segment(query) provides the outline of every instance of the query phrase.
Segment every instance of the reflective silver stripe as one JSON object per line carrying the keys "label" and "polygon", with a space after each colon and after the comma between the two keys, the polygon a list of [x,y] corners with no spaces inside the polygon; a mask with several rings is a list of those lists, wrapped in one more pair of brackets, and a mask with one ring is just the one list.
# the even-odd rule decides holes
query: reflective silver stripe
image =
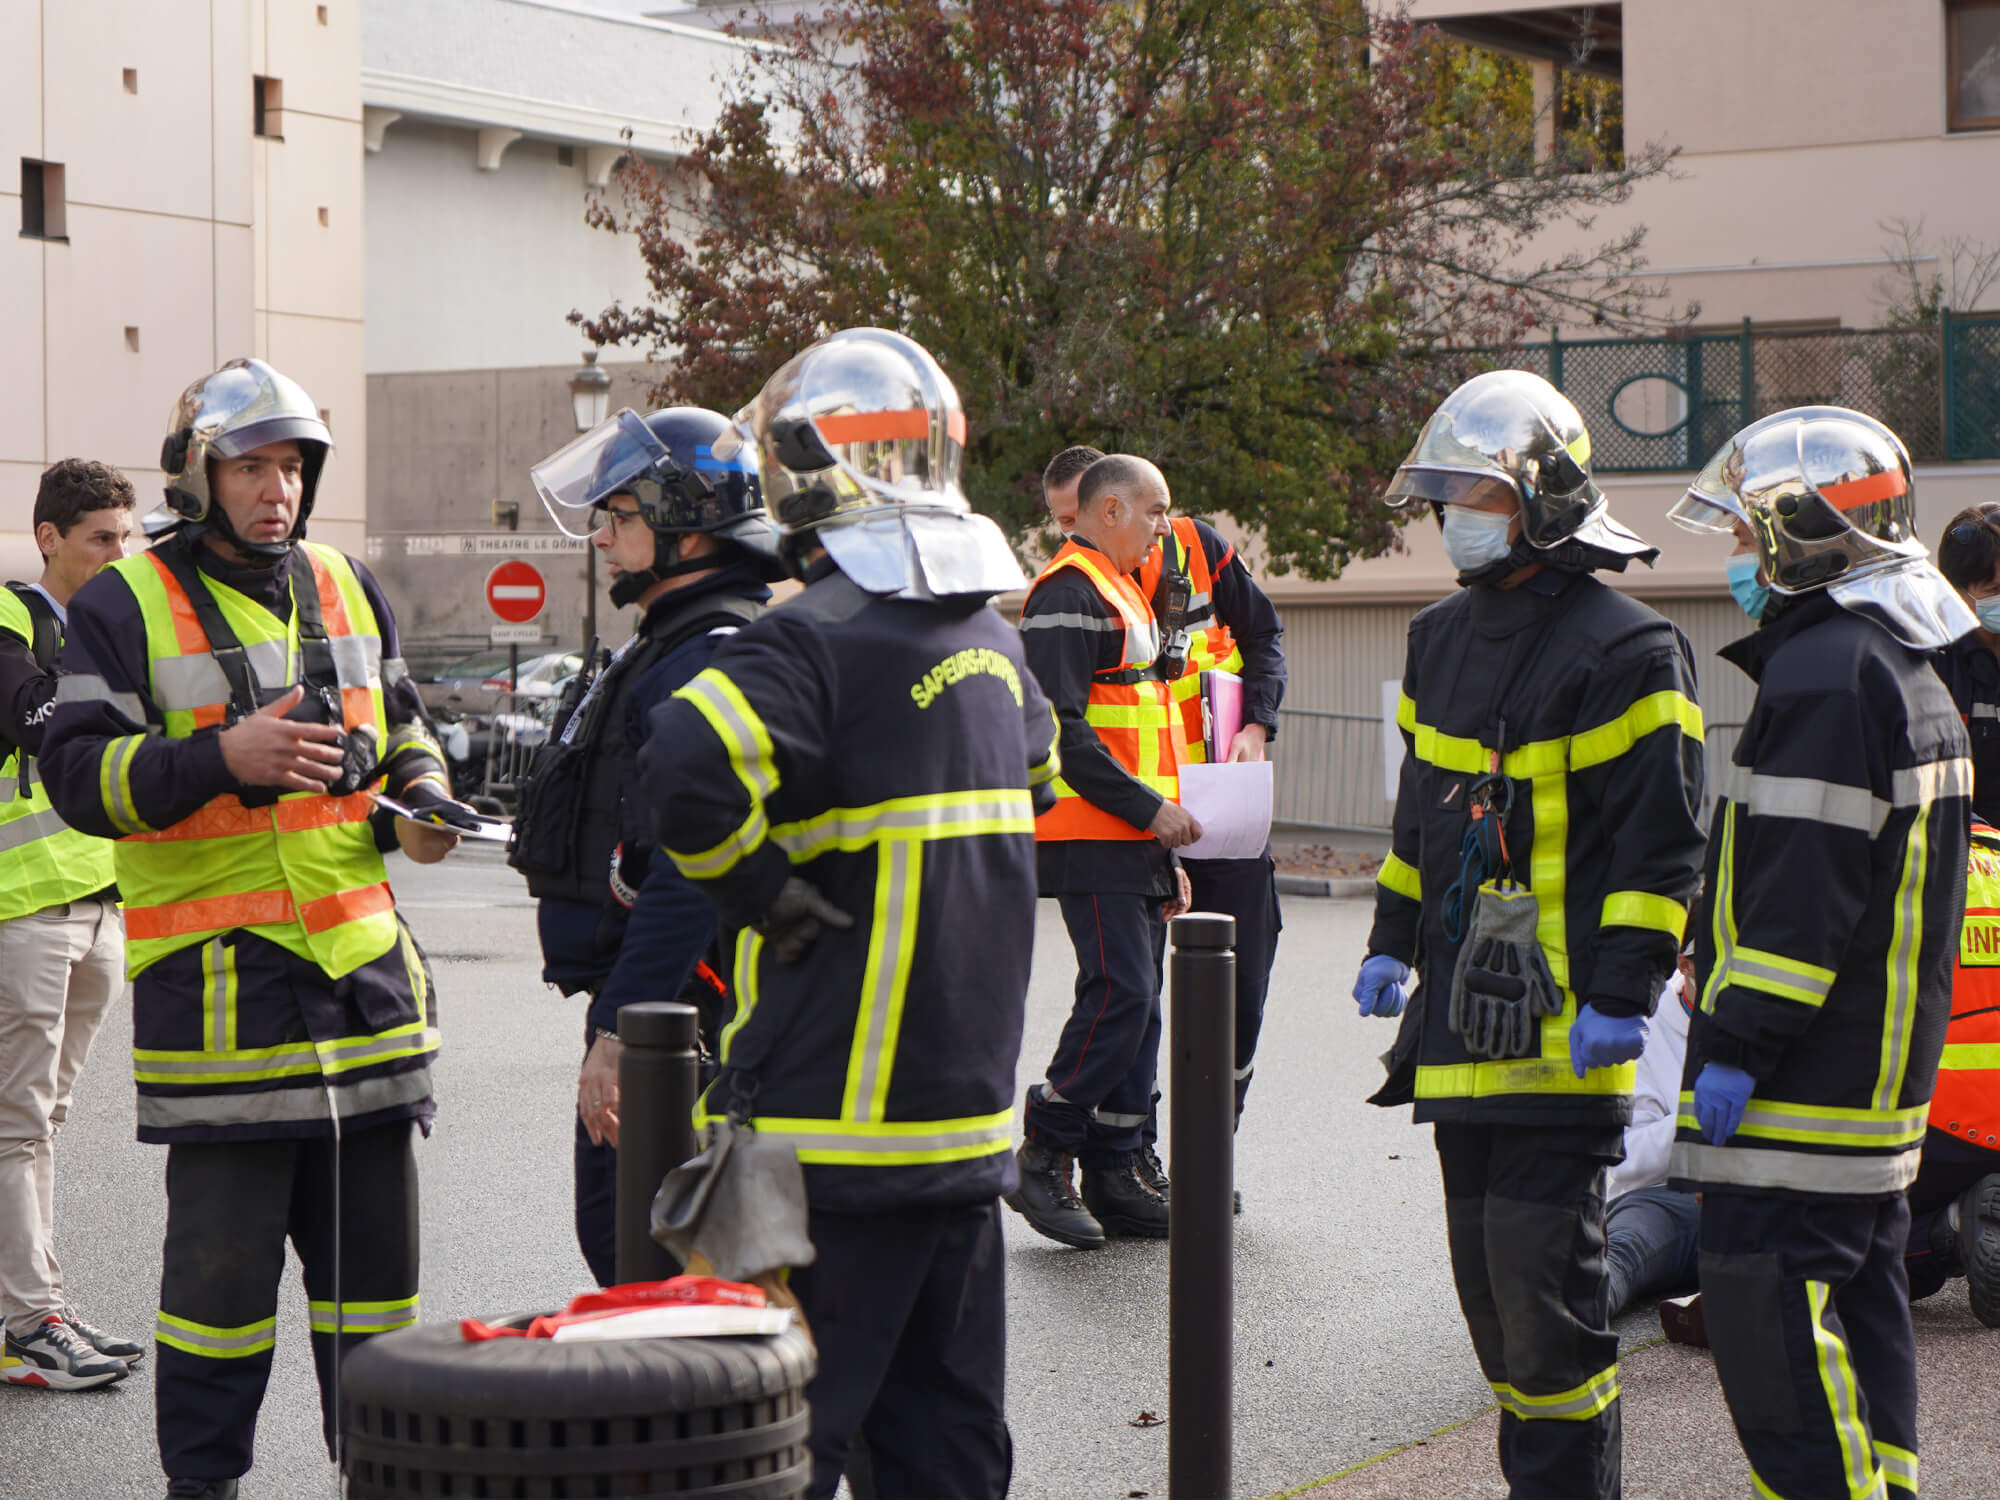
{"label": "reflective silver stripe", "polygon": [[1788,1189],[1809,1192],[1852,1194],[1894,1193],[1904,1191],[1916,1176],[1921,1152],[1914,1147],[1886,1154],[1845,1155],[1714,1145],[1702,1142],[1676,1141],[1670,1155],[1670,1176],[1709,1185]]}
{"label": "reflective silver stripe", "polygon": [[785,1142],[800,1151],[840,1152],[862,1154],[898,1154],[936,1151],[999,1144],[1003,1146],[1011,1142],[1011,1123],[943,1131],[927,1134],[902,1133],[879,1135],[866,1135],[781,1128],[764,1119],[757,1119],[753,1122],[760,1135]]}
{"label": "reflective silver stripe", "polygon": [[232,1057],[203,1052],[160,1059],[135,1053],[135,1071],[146,1074],[184,1074],[189,1075],[262,1074],[285,1068],[325,1062],[336,1064],[335,1075],[362,1067],[378,1059],[417,1055],[417,1051],[435,1051],[442,1042],[437,1028],[427,1028],[422,1034],[374,1037],[355,1043],[331,1043],[320,1049],[310,1042],[270,1049],[257,1049],[253,1055]]}
{"label": "reflective silver stripe", "polygon": [[1235,1069],[1233,1075],[1236,1081],[1243,1081],[1251,1078],[1254,1072],[1254,1065],[1248,1065]]}
{"label": "reflective silver stripe", "polygon": [[[339,1317],[339,1331],[347,1333],[379,1333],[413,1325],[418,1319],[418,1308],[414,1305],[379,1311],[357,1311],[352,1304],[344,1304]],[[335,1332],[334,1304],[314,1302],[309,1305],[309,1328],[315,1332]]]}
{"label": "reflective silver stripe", "polygon": [[1976,719],[2000,719],[2000,704],[1984,702],[1975,702],[1970,713],[1970,717]]}
{"label": "reflective silver stripe", "polygon": [[[307,1083],[254,1093],[218,1095],[169,1096],[140,1092],[137,1099],[139,1127],[160,1130],[207,1126],[261,1125],[282,1122],[328,1119],[327,1088],[316,1078]],[[426,1065],[406,1072],[345,1083],[331,1079],[330,1086],[340,1117],[347,1118],[421,1101],[431,1094],[430,1072]]]}
{"label": "reflective silver stripe", "polygon": [[[405,659],[398,657],[383,657],[381,661],[381,675],[384,686],[392,686],[407,679],[409,675]],[[379,653],[379,640],[376,647]]]}
{"label": "reflective silver stripe", "polygon": [[155,1337],[177,1345],[190,1346],[225,1357],[260,1352],[275,1342],[275,1317],[245,1326],[240,1332],[221,1334],[197,1330],[161,1311],[157,1316]]}
{"label": "reflective silver stripe", "polygon": [[1723,983],[1741,983],[1747,981],[1763,981],[1746,985],[1768,993],[1771,985],[1806,991],[1823,1001],[1830,991],[1833,980],[1806,975],[1793,970],[1766,964],[1745,956],[1741,949],[1733,946],[1725,962]]}
{"label": "reflective silver stripe", "polygon": [[878,1118],[874,1097],[879,1076],[891,1063],[886,1056],[889,1024],[899,977],[907,979],[898,962],[904,939],[906,907],[912,883],[920,879],[921,849],[908,840],[893,840],[883,845],[877,877],[879,917],[870,940],[874,984],[863,999],[865,1026],[859,1070],[848,1087],[854,1118],[867,1121]]}
{"label": "reflective silver stripe", "polygon": [[105,758],[115,758],[107,765],[100,761],[100,778],[109,789],[109,796],[104,810],[115,827],[125,832],[144,831],[148,826],[139,817],[130,800],[129,769],[138,746],[145,737],[141,734],[116,738],[107,742],[101,754]]}
{"label": "reflective silver stripe", "polygon": [[1919,1460],[1917,1454],[1877,1440],[1876,1454],[1888,1482],[1913,1494],[1918,1491]]}
{"label": "reflective silver stripe", "polygon": [[[699,699],[729,730],[733,742],[725,747],[730,751],[733,765],[754,800],[760,802],[777,787],[775,766],[759,747],[760,739],[769,741],[761,723],[746,720],[728,696],[704,674],[695,678],[677,695]],[[759,809],[752,808],[753,820]]]}
{"label": "reflective silver stripe", "polygon": [[1969,796],[1971,787],[1970,762],[1962,758],[1925,764],[1893,772],[1891,800],[1876,798],[1870,789],[1811,778],[1773,776],[1733,764],[1723,779],[1723,794],[1755,816],[1800,818],[1878,836],[1894,809],[1922,807],[1943,797]]}
{"label": "reflective silver stripe", "polygon": [[6,801],[14,799],[17,795],[19,790],[19,784],[17,778],[9,776],[0,776],[0,801]]}
{"label": "reflective silver stripe", "polygon": [[[1795,1111],[1777,1103],[1768,1104],[1752,1099],[1748,1104],[1742,1125],[1855,1137],[1857,1146],[1883,1140],[1914,1144],[1910,1139],[1913,1133],[1921,1137],[1924,1112],[1921,1107],[1911,1111],[1899,1111],[1887,1116],[1863,1117],[1838,1117],[1817,1113],[1801,1107]],[[1683,1119],[1688,1106],[1683,1104]]]}
{"label": "reflective silver stripe", "polygon": [[0,852],[17,848],[64,831],[68,826],[54,809],[48,808],[0,824]]}
{"label": "reflective silver stripe", "polygon": [[900,805],[894,802],[861,809],[836,809],[803,823],[780,825],[772,831],[771,840],[793,856],[816,854],[837,843],[868,844],[889,835],[915,833],[930,837],[946,837],[952,828],[1006,820],[1021,820],[1021,832],[1032,831],[1032,799],[1026,790],[999,789],[977,794],[978,799],[931,806],[926,798],[905,799],[914,805]]}
{"label": "reflective silver stripe", "polygon": [[382,682],[381,642],[377,637],[369,635],[348,635],[330,639],[329,644],[335,665],[337,678],[343,688],[373,688]]}
{"label": "reflective silver stripe", "polygon": [[1108,633],[1122,633],[1126,628],[1122,619],[1109,619],[1097,616],[1065,611],[1036,614],[1023,618],[1019,626],[1022,631],[1038,629],[1072,629]]}
{"label": "reflective silver stripe", "polygon": [[115,708],[137,727],[147,722],[143,705],[137,694],[110,690],[103,676],[95,674],[79,673],[58,678],[55,702],[59,704],[103,702]]}
{"label": "reflective silver stripe", "polygon": [[1920,814],[1906,831],[1903,866],[1895,898],[1897,909],[1893,931],[1896,939],[1887,959],[1884,1029],[1881,1059],[1873,1105],[1880,1110],[1891,1110],[1896,1105],[1907,1066],[1914,1007],[1915,970],[1922,931],[1921,893],[1928,864],[1928,820]]}
{"label": "reflective silver stripe", "polygon": [[1121,1128],[1129,1128],[1143,1125],[1148,1117],[1143,1114],[1127,1114],[1107,1111],[1100,1107],[1092,1112],[1092,1117],[1101,1124]]}
{"label": "reflective silver stripe", "polygon": [[1188,603],[1187,614],[1190,621],[1195,616],[1209,610],[1211,606],[1211,593],[1191,593]]}
{"label": "reflective silver stripe", "polygon": [[1892,791],[1897,807],[1920,806],[1946,797],[1971,796],[1973,778],[1970,760],[1963,758],[1931,762],[1893,772]]}

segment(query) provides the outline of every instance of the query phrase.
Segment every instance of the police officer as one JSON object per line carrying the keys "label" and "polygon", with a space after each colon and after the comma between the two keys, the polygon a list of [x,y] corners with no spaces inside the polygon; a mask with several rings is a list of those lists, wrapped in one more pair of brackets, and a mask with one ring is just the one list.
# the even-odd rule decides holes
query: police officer
{"label": "police officer", "polygon": [[[1167,529],[1170,491],[1156,467],[1141,458],[1111,454],[1081,475],[1074,532],[1042,572],[1024,605],[1021,629],[1026,654],[1062,725],[1065,772],[1053,808],[1036,822],[1039,890],[1058,899],[1078,960],[1074,1002],[1044,1080],[1029,1088],[1019,1157],[1021,1188],[1007,1200],[1039,1233],[1080,1249],[1102,1248],[1108,1233],[1164,1238],[1170,1225],[1167,1197],[1141,1174],[1143,1132],[1152,1107],[1160,1029],[1159,993],[1167,920],[1188,906],[1187,882],[1172,851],[1200,837],[1199,823],[1178,805],[1178,770],[1187,758],[1182,719],[1170,694],[1188,652],[1184,638],[1170,651],[1144,593],[1131,576]],[[1081,1196],[1071,1174],[1081,1164]]]}
{"label": "police officer", "polygon": [[68,603],[80,585],[127,550],[135,495],[130,480],[104,463],[65,458],[42,474],[34,509],[36,539],[45,563],[37,583],[10,582],[0,597],[0,840],[0,1226],[0,1320],[6,1327],[0,1379],[28,1388],[85,1389],[119,1380],[143,1356],[143,1345],[99,1330],[68,1308],[53,1233],[54,1141],[67,1117],[74,1084],[107,1009],[124,984],[123,935],[109,844],[68,828],[50,806],[36,760],[58,684],[54,669]]}
{"label": "police officer", "polygon": [[1608,1329],[1604,1215],[1606,1168],[1619,1160],[1647,1019],[1677,957],[1701,851],[1702,731],[1688,643],[1666,620],[1593,576],[1657,553],[1610,517],[1589,472],[1590,440],[1574,407],[1548,383],[1527,372],[1495,371],[1468,380],[1443,401],[1389,487],[1391,505],[1432,507],[1462,588],[1412,621],[1398,718],[1406,741],[1390,853],[1379,878],[1374,926],[1354,994],[1363,1014],[1397,1015],[1413,964],[1421,980],[1375,1103],[1415,1102],[1415,1120],[1435,1124],[1454,1277],[1478,1360],[1500,1406],[1499,1464],[1514,1496],[1611,1497],[1619,1493],[1621,1445],[1615,1335]]}
{"label": "police officer", "polygon": [[1928,655],[1974,628],[1974,619],[1915,538],[1913,476],[1901,441],[1871,417],[1836,407],[1780,411],[1741,430],[1710,462],[1671,514],[1693,530],[1751,529],[1772,598],[1756,632],[1723,652],[1757,682],[1757,696],[1716,803],[1708,848],[1706,914],[1695,939],[1701,1002],[1691,1036],[1672,1173],[1677,1185],[1702,1192],[1700,1279],[1717,1370],[1760,1494],[1915,1496],[1918,1492],[1915,1355],[1902,1265],[1910,1214],[1903,1194],[1917,1171],[1928,1103],[1951,1010],[1951,966],[1964,905],[1970,778],[1967,735]]}
{"label": "police officer", "polygon": [[1033,801],[1057,773],[1054,721],[1012,631],[985,601],[1025,581],[996,526],[970,512],[958,484],[966,425],[954,386],[921,346],[883,329],[852,329],[813,346],[782,368],[735,421],[760,456],[765,494],[805,591],[724,643],[709,668],[655,712],[639,764],[666,852],[716,903],[724,927],[748,927],[737,947],[732,986],[738,1004],[700,1118],[750,1117],[766,1139],[794,1145],[804,1170],[816,1261],[790,1277],[819,1345],[818,1373],[809,1388],[815,1500],[833,1496],[855,1438],[864,1437],[882,1497],[997,1497],[1008,1489],[1012,1450],[1004,1418],[1005,1308],[997,1196],[1013,1186],[1010,1102],[1034,938]]}
{"label": "police officer", "polygon": [[434,1115],[429,1068],[439,1040],[428,966],[396,912],[381,853],[396,844],[423,862],[443,857],[457,835],[428,823],[377,816],[365,787],[380,782],[407,803],[450,807],[445,772],[398,654],[394,618],[363,564],[303,538],[331,438],[307,392],[260,360],[237,360],[190,386],[175,406],[163,453],[169,534],[148,552],[113,564],[75,594],[42,765],[54,807],[77,829],[114,839],[132,977],[139,1139],[167,1145],[167,1219],[156,1361],[157,1436],[171,1496],[230,1497],[251,1461],[255,1421],[273,1359],[278,1288],[288,1237],[302,1260],[327,1441],[334,1445],[336,1348],[417,1319],[417,1184],[411,1136]]}
{"label": "police officer", "polygon": [[712,446],[730,427],[722,414],[678,406],[645,417],[623,410],[531,471],[546,508],[565,533],[586,538],[606,559],[612,605],[643,610],[638,630],[599,671],[594,662],[574,679],[559,706],[549,745],[539,754],[523,788],[509,857],[537,899],[545,979],[568,994],[589,991],[584,1060],[579,1079],[574,1148],[576,1234],[590,1270],[601,1286],[615,1280],[616,1149],[618,1133],[619,1006],[679,993],[713,1016],[719,986],[718,932],[711,904],[665,860],[653,858],[652,820],[634,783],[648,713],[705,668],[719,642],[764,611],[777,565],[775,537],[747,458],[715,459]]}

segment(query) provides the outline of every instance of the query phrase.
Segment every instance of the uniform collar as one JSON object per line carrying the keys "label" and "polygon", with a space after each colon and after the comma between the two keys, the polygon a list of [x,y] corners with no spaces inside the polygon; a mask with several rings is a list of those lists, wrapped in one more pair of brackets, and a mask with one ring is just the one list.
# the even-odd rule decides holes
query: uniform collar
{"label": "uniform collar", "polygon": [[1846,614],[1823,590],[1800,596],[1785,596],[1773,592],[1760,627],[1751,634],[1721,648],[1717,654],[1741,669],[1755,682],[1759,682],[1770,660],[1785,643],[1795,636],[1837,615]]}
{"label": "uniform collar", "polygon": [[724,594],[765,602],[771,597],[769,589],[751,566],[744,563],[731,563],[681,588],[665,590],[646,610],[642,630],[686,609],[688,605],[711,595]]}

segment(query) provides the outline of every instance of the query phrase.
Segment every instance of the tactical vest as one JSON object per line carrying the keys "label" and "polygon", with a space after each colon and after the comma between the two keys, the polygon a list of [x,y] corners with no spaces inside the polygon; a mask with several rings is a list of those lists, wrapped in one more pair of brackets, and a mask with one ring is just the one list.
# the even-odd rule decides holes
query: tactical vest
{"label": "tactical vest", "polygon": [[1177,570],[1189,580],[1189,601],[1182,622],[1189,635],[1190,651],[1183,673],[1171,685],[1171,693],[1181,718],[1189,763],[1205,763],[1207,758],[1202,709],[1201,672],[1214,669],[1241,674],[1245,662],[1229,627],[1216,616],[1213,603],[1214,578],[1194,519],[1178,516],[1172,520],[1170,537],[1150,554],[1139,571],[1139,588],[1152,601],[1155,617],[1164,621],[1163,607],[1169,580],[1165,559],[1168,545],[1174,549]]}
{"label": "tactical vest", "polygon": [[1986,1149],[2000,1150],[2000,832],[1982,823],[1973,823],[1968,861],[1965,915],[1953,979],[1953,1006],[1929,1112],[1928,1125]]}
{"label": "tactical vest", "polygon": [[[1144,594],[1130,578],[1113,570],[1104,555],[1068,540],[1038,577],[1038,585],[1066,567],[1085,576],[1124,626],[1119,667],[1094,673],[1085,716],[1114,758],[1134,778],[1169,801],[1179,800],[1178,767],[1189,759],[1182,718],[1171,695],[1171,686],[1153,671],[1161,649],[1160,629]],[[1149,840],[1153,835],[1094,805],[1058,776],[1054,781],[1056,807],[1036,819],[1036,839],[1043,841],[1088,840]]]}
{"label": "tactical vest", "polygon": [[641,634],[596,674],[574,677],[557,710],[548,742],[538,751],[522,786],[507,858],[526,877],[530,896],[599,906],[610,896],[610,864],[620,838],[622,799],[638,757],[624,732],[632,688],[656,662],[685,642],[714,629],[748,623],[767,608],[762,602],[725,594],[703,594]]}
{"label": "tactical vest", "polygon": [[[14,745],[0,762],[0,921],[6,921],[100,893],[114,884],[112,845],[70,828],[53,808],[36,771],[35,757]],[[27,586],[10,583],[0,594],[0,628],[29,644],[38,666],[52,672],[61,641],[60,624],[47,600]]]}
{"label": "tactical vest", "polygon": [[[265,805],[249,806],[237,794],[222,794],[168,829],[131,832],[116,843],[116,875],[126,906],[128,972],[134,978],[159,959],[237,928],[247,930],[309,960],[334,979],[387,952],[398,940],[393,900],[369,821],[373,805],[364,791],[338,798],[322,793],[290,792]],[[347,732],[372,731],[378,746],[387,742],[381,671],[381,633],[372,606],[346,557],[333,549],[302,541],[290,560],[294,607],[288,622],[215,578],[196,572],[186,549],[169,559],[172,541],[113,565],[137,598],[145,628],[149,689],[172,739],[230,720],[233,683],[216,653],[240,646],[240,659],[267,691],[317,677],[311,657],[334,679]],[[114,790],[108,802],[115,819],[122,740],[105,750],[104,774]],[[212,610],[236,641],[214,646],[199,616]],[[186,579],[210,596],[197,606]],[[302,575],[316,586],[300,591]]]}

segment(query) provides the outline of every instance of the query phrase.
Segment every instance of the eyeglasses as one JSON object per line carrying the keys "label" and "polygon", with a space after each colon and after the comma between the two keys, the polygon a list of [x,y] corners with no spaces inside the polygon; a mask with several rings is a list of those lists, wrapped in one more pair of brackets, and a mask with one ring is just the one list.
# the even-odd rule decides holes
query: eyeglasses
{"label": "eyeglasses", "polygon": [[643,522],[644,518],[638,509],[623,509],[600,506],[592,508],[591,519],[594,529],[601,529],[608,525],[616,531],[628,522]]}

